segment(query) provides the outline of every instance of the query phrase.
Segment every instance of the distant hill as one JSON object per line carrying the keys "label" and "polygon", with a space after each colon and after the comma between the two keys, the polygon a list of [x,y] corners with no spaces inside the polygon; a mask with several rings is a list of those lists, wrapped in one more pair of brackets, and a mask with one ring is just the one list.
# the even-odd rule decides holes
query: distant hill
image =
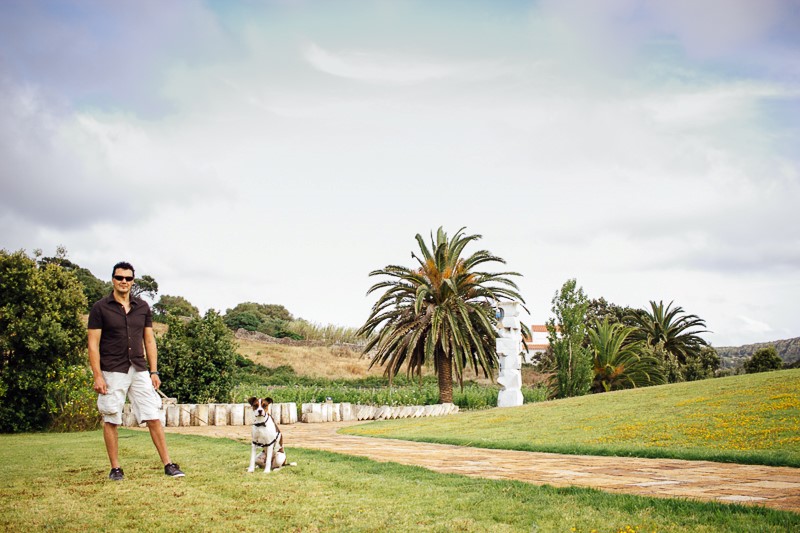
{"label": "distant hill", "polygon": [[778,354],[784,362],[786,366],[800,362],[800,337],[769,342],[750,344],[737,347],[714,347],[722,360],[722,366],[726,368],[731,368],[741,365],[744,361],[752,356],[758,349],[770,346],[774,346]]}

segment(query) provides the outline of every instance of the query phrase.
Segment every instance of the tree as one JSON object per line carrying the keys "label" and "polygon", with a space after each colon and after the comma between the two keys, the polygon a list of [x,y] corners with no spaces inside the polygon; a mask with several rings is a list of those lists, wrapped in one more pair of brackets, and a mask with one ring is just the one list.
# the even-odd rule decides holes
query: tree
{"label": "tree", "polygon": [[86,307],[86,300],[80,285],[74,275],[55,263],[46,263],[40,266],[22,251],[11,253],[0,249],[0,432],[12,432],[38,430],[46,427],[57,408],[51,393],[53,385],[62,380],[64,374],[71,365],[85,364],[86,330],[81,315]]}
{"label": "tree", "polygon": [[607,301],[602,297],[589,300],[586,313],[586,325],[587,329],[594,327],[597,322],[601,322],[607,318],[610,324],[619,323],[629,327],[634,325],[630,317],[632,309],[628,307],[623,307]]}
{"label": "tree", "polygon": [[[80,283],[84,294],[87,300],[86,312],[88,313],[94,303],[108,294],[112,291],[112,285],[110,281],[103,281],[94,276],[91,271],[78,265],[67,259],[67,251],[64,246],[58,245],[55,256],[49,257],[40,257],[38,260],[39,267],[43,267],[50,263],[61,267],[65,270],[74,274]],[[38,249],[35,254],[38,258],[42,253]]]}
{"label": "tree", "polygon": [[152,299],[154,298],[158,292],[158,284],[152,276],[148,275],[143,275],[136,278],[135,282],[131,290],[131,296],[141,297],[145,295]]}
{"label": "tree", "polygon": [[594,327],[589,330],[590,346],[593,356],[594,380],[592,386],[592,392],[607,392],[612,390],[661,384],[666,381],[661,371],[659,358],[650,353],[641,350],[643,341],[627,342],[629,337],[636,328],[623,326],[620,322],[612,323],[607,315],[602,322],[595,321]]}
{"label": "tree", "polygon": [[224,318],[226,325],[234,331],[241,328],[251,331],[258,331],[275,337],[290,336],[295,335],[288,330],[288,325],[294,318],[284,306],[275,304],[262,304],[251,302],[243,302],[226,311]]}
{"label": "tree", "polygon": [[588,300],[582,289],[578,287],[575,279],[569,279],[556,294],[552,301],[552,311],[555,316],[547,322],[550,344],[553,349],[553,373],[550,379],[551,394],[555,397],[560,398],[583,395],[588,392],[592,382],[592,359],[588,348],[583,344],[587,333],[585,322]]}
{"label": "tree", "polygon": [[171,316],[167,318],[169,329],[158,341],[159,347],[159,368],[163,382],[162,387],[163,391],[170,396],[177,397],[181,402],[194,403],[222,402],[230,400],[236,357],[235,346],[232,335],[219,315],[213,310],[209,310],[202,318],[196,317],[186,323]]}
{"label": "tree", "polygon": [[514,299],[524,303],[515,284],[509,277],[520,275],[514,272],[493,273],[478,271],[478,267],[487,263],[506,263],[483,249],[465,258],[461,256],[467,244],[480,239],[481,235],[465,235],[462,227],[451,239],[440,226],[435,237],[431,232],[429,248],[421,234],[416,235],[421,257],[412,252],[412,257],[419,264],[414,268],[392,265],[371,272],[369,276],[384,276],[390,278],[372,285],[367,294],[384,290],[372,308],[371,314],[358,333],[369,338],[363,353],[376,350],[371,365],[384,364],[390,381],[406,365],[408,375],[416,374],[420,377],[423,366],[432,363],[437,376],[441,403],[452,403],[454,373],[462,387],[464,370],[469,367],[489,377],[497,367],[495,317],[493,304],[501,299]]}
{"label": "tree", "polygon": [[711,346],[704,346],[701,350],[698,356],[689,356],[684,367],[684,375],[686,381],[694,381],[712,378],[715,376],[721,365],[721,360],[715,348]]}
{"label": "tree", "polygon": [[164,316],[169,315],[177,317],[183,317],[194,318],[201,317],[198,308],[194,306],[185,298],[181,296],[162,295],[157,303],[153,307],[154,311],[160,315]]}
{"label": "tree", "polygon": [[685,314],[681,307],[672,308],[673,301],[665,308],[662,302],[657,303],[650,301],[651,311],[638,310],[633,313],[631,317],[638,328],[632,335],[632,339],[644,341],[653,346],[663,342],[663,347],[666,352],[673,355],[681,365],[685,365],[689,357],[698,357],[703,347],[708,346],[707,342],[698,335],[708,331],[704,329],[697,330],[692,328],[705,328],[705,322],[697,316],[692,314]]}
{"label": "tree", "polygon": [[775,347],[771,345],[757,350],[749,360],[745,361],[744,366],[745,372],[749,374],[782,369],[783,361],[777,354]]}

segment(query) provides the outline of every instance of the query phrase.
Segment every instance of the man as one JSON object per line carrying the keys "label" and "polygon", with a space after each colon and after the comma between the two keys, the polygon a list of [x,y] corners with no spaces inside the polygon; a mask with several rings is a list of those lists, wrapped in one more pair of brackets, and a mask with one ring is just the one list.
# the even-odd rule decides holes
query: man
{"label": "man", "polygon": [[88,355],[94,378],[94,389],[98,394],[98,409],[103,416],[104,424],[104,439],[111,466],[109,478],[118,482],[125,477],[118,458],[118,427],[122,422],[122,412],[126,397],[130,400],[132,411],[139,422],[146,422],[153,442],[164,465],[165,475],[173,477],[183,477],[184,473],[170,460],[160,415],[161,400],[156,391],[161,383],[157,367],[157,350],[152,325],[152,316],[148,303],[130,294],[134,279],[134,268],[130,263],[122,262],[115,264],[112,271],[113,292],[93,305],[88,319]]}

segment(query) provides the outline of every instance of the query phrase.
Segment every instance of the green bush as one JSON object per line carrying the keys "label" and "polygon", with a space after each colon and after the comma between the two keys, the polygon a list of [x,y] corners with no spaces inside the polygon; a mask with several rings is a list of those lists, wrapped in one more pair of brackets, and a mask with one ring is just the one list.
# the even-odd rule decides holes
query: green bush
{"label": "green bush", "polygon": [[783,365],[783,361],[778,355],[774,346],[770,345],[770,346],[757,350],[749,360],[745,361],[744,366],[745,372],[749,374],[769,371],[781,369]]}
{"label": "green bush", "polygon": [[71,365],[86,363],[86,331],[81,316],[86,307],[86,300],[81,285],[73,274],[56,264],[50,263],[39,266],[21,250],[12,254],[0,249],[0,432],[21,432],[47,428],[59,406],[50,395],[51,384],[63,379]]}
{"label": "green bush", "polygon": [[67,367],[58,380],[54,380],[49,387],[50,396],[55,404],[56,411],[50,429],[57,432],[86,431],[100,428],[102,421],[96,407],[97,395],[93,390],[93,378],[90,368],[85,365],[74,365]]}
{"label": "green bush", "polygon": [[185,323],[179,319],[168,317],[169,330],[158,340],[159,348],[159,366],[164,394],[177,398],[181,403],[197,403],[224,402],[230,399],[237,358],[233,336],[219,315],[213,310],[209,310],[204,317],[192,319]]}

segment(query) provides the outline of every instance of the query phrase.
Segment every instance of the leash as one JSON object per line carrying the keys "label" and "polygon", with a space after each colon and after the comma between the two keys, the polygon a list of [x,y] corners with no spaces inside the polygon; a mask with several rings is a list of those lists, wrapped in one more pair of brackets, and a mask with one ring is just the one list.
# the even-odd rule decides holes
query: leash
{"label": "leash", "polygon": [[[199,421],[205,423],[203,424],[208,425],[208,421],[203,419],[195,414],[193,415],[190,410],[184,407],[180,407],[180,403],[175,405],[182,411],[188,414],[191,420],[192,418]],[[171,399],[163,393],[160,389],[155,389],[158,394],[164,399]],[[164,409],[163,401],[162,403],[162,409]]]}

